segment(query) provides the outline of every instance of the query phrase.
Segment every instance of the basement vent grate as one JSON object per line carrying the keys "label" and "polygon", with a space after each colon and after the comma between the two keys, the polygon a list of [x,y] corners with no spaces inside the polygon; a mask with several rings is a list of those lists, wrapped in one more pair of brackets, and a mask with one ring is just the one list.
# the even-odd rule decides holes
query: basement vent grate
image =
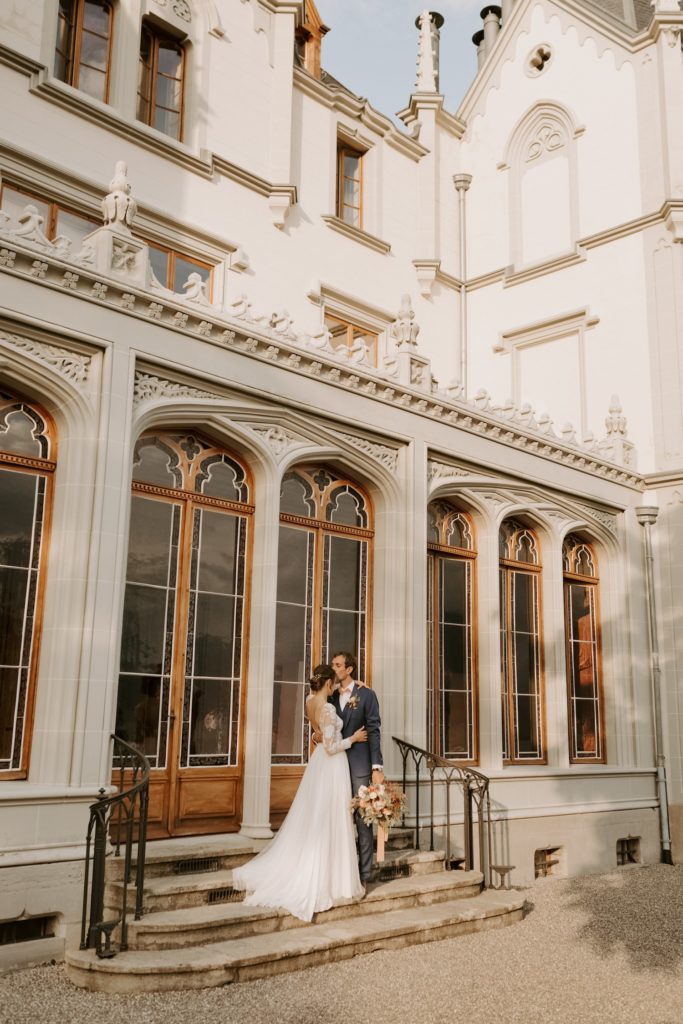
{"label": "basement vent grate", "polygon": [[225,887],[227,888],[217,889],[207,893],[207,904],[238,902],[242,901],[243,892],[232,887]]}
{"label": "basement vent grate", "polygon": [[534,856],[535,878],[550,877],[553,873],[553,868],[560,863],[560,859],[557,855],[559,854],[561,848],[548,847],[543,849],[536,850]]}
{"label": "basement vent grate", "polygon": [[640,837],[634,837],[630,836],[626,838],[618,839],[616,844],[617,862],[618,867],[630,864],[638,864],[641,862],[640,853]]}
{"label": "basement vent grate", "polygon": [[179,875],[217,871],[220,869],[220,858],[195,858],[193,859],[182,860],[174,863],[174,872]]}
{"label": "basement vent grate", "polygon": [[378,879],[383,882],[391,881],[392,880],[403,877],[408,877],[410,874],[410,868],[408,864],[399,864],[397,865],[389,865],[379,868],[378,875]]}
{"label": "basement vent grate", "polygon": [[54,937],[57,918],[53,916],[41,916],[39,917],[16,919],[0,923],[0,946]]}

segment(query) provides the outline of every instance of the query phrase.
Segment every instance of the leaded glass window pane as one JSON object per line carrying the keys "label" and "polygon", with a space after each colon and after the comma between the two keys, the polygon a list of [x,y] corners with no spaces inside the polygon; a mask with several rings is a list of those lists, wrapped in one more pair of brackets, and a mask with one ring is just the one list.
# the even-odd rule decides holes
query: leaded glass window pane
{"label": "leaded glass window pane", "polygon": [[239,694],[241,682],[243,608],[246,546],[246,519],[223,511],[195,508],[193,515],[193,529],[183,711],[181,766],[235,765],[237,761]]}
{"label": "leaded glass window pane", "polygon": [[312,670],[311,662],[315,541],[315,532],[281,524],[279,538],[276,629],[275,646],[273,729],[272,748],[273,762],[277,764],[300,764],[306,759],[308,748],[308,733],[303,717],[305,686]]}
{"label": "leaded glass window pane", "polygon": [[601,719],[596,608],[597,587],[565,580],[565,626],[567,633],[567,648],[570,722],[570,756],[573,761],[590,761],[603,759],[601,728]]}
{"label": "leaded glass window pane", "polygon": [[44,518],[47,481],[44,476],[21,471],[0,468],[0,771],[21,769],[29,691],[29,676],[33,650],[40,558],[40,548]]}
{"label": "leaded glass window pane", "polygon": [[[539,604],[539,572],[502,564],[500,571],[501,669],[502,684],[503,760],[514,762],[540,762],[544,759],[540,649]],[[538,545],[533,534],[519,523],[509,520],[502,525],[500,534],[502,558],[532,565],[538,564]]]}
{"label": "leaded glass window pane", "polygon": [[180,505],[134,494],[131,506],[126,588],[124,602],[116,734],[139,749],[149,758],[152,767],[159,768],[166,764],[166,743],[168,727],[170,681],[172,668],[181,514]]}

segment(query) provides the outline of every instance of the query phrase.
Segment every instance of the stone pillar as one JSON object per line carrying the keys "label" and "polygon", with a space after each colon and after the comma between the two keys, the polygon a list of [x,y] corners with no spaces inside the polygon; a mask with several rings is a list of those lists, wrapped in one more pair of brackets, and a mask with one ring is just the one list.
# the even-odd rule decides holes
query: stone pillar
{"label": "stone pillar", "polygon": [[279,520],[279,483],[274,474],[261,471],[255,482],[259,498],[254,515],[254,539],[252,565],[251,613],[249,637],[249,673],[246,705],[243,807],[240,833],[250,838],[271,838],[270,803],[273,698],[273,671],[275,648]]}
{"label": "stone pillar", "polygon": [[471,185],[472,176],[468,174],[458,174],[453,176],[453,182],[458,194],[459,204],[459,272],[462,285],[459,297],[460,303],[459,360],[459,381],[462,397],[466,398],[467,394],[468,372],[468,322],[467,289],[467,220],[466,195]]}

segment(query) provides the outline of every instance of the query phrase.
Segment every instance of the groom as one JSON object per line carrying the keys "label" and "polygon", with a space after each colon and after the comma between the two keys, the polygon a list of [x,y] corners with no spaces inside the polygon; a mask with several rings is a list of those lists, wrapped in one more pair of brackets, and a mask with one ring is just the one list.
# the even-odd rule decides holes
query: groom
{"label": "groom", "polygon": [[[367,729],[368,743],[354,743],[347,751],[353,794],[357,795],[359,788],[372,782],[378,784],[384,781],[382,758],[380,743],[380,714],[377,696],[371,689],[355,680],[357,670],[354,655],[341,651],[334,654],[331,664],[340,687],[330,698],[343,722],[342,737],[347,738],[363,726]],[[359,870],[361,881],[366,888],[372,874],[373,852],[373,829],[363,821],[357,809],[354,816],[359,840]]]}

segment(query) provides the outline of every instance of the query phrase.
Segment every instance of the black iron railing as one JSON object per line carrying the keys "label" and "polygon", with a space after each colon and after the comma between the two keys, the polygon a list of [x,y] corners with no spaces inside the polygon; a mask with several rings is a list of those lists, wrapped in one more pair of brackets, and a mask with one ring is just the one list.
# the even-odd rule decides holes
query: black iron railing
{"label": "black iron railing", "polygon": [[[132,746],[113,735],[113,761],[119,791],[107,797],[104,789],[100,790],[100,797],[90,808],[90,818],[87,833],[80,949],[95,949],[98,956],[109,957],[127,949],[129,893],[134,884],[134,917],[136,921],[142,916],[150,766],[146,757]],[[111,901],[118,904],[110,919],[105,921],[105,874],[108,839],[113,843],[115,857],[120,857],[123,849],[123,862],[118,898]],[[136,862],[133,868],[133,848],[136,844]]]}
{"label": "black iron railing", "polygon": [[[451,868],[453,859],[451,836],[451,786],[456,785],[461,789],[463,801],[464,864],[466,870],[474,870],[474,821],[476,816],[479,862],[479,868],[484,878],[484,885],[490,888],[492,849],[491,818],[489,779],[481,773],[418,747],[399,738],[393,737],[401,754],[403,766],[402,780],[404,793],[409,782],[415,785],[415,847],[420,850],[421,802],[421,772],[424,782],[429,782],[429,823],[430,851],[434,851],[434,837],[435,815],[434,799],[435,787],[440,785],[445,788],[445,861],[447,870]],[[408,764],[414,769],[414,778],[408,779]]]}

